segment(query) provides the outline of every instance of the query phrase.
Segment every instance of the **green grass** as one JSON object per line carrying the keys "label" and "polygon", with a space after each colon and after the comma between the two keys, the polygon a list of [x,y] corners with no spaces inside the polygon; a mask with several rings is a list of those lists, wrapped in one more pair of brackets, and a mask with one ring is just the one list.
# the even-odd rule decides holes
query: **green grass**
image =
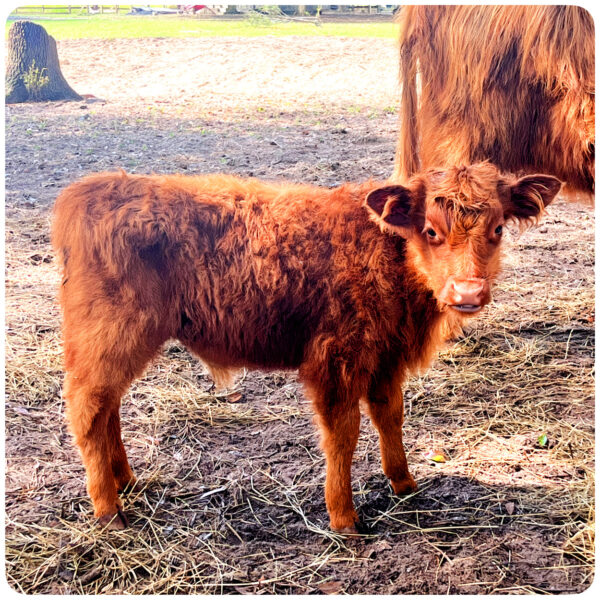
{"label": "green grass", "polygon": [[[119,38],[170,37],[216,37],[231,36],[252,37],[268,35],[277,36],[297,35],[304,36],[371,37],[394,39],[397,35],[395,26],[392,22],[386,23],[327,23],[317,26],[312,23],[286,22],[262,26],[251,24],[247,19],[223,20],[207,20],[177,16],[151,16],[95,15],[87,16],[65,15],[57,16],[27,15],[27,18],[43,26],[49,34],[58,40],[93,38],[110,39]],[[7,36],[12,20],[6,22],[5,31]]]}

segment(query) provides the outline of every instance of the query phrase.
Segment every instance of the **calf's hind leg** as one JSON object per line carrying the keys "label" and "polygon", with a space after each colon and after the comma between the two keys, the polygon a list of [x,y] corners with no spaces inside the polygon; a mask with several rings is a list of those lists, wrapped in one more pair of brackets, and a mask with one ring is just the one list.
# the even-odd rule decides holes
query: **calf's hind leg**
{"label": "calf's hind leg", "polygon": [[119,410],[117,406],[110,414],[108,422],[108,429],[109,447],[111,451],[111,461],[114,478],[118,493],[127,489],[135,489],[136,478],[129,464],[122,440],[121,433]]}
{"label": "calf's hind leg", "polygon": [[[118,412],[122,389],[115,388],[109,384],[95,384],[68,373],[65,382],[64,391],[70,428],[80,452],[86,472],[88,493],[93,503],[95,516],[99,518],[101,524],[105,525],[111,522],[111,528],[121,529],[127,526],[127,521],[121,511],[122,506],[118,497],[113,467],[114,446],[115,442],[114,429],[109,435],[109,424],[112,415]],[[119,435],[117,452],[125,454],[122,442]]]}
{"label": "calf's hind leg", "polygon": [[160,345],[159,340],[155,340],[151,347],[139,344],[134,348],[129,344],[111,348],[100,348],[100,341],[91,349],[92,343],[85,343],[81,346],[76,346],[72,338],[65,334],[65,347],[67,374],[65,380],[64,391],[70,428],[81,454],[87,477],[87,488],[94,507],[94,513],[102,525],[110,523],[111,528],[122,529],[128,525],[117,493],[135,480],[129,465],[121,437],[119,411],[121,398],[130,384],[143,370]]}

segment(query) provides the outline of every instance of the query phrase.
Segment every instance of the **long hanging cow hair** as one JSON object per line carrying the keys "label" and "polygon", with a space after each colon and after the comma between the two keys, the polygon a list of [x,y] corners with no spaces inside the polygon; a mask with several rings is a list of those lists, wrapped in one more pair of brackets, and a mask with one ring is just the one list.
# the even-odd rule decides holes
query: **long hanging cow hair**
{"label": "long hanging cow hair", "polygon": [[552,174],[566,183],[565,191],[589,197],[594,192],[595,122],[595,37],[592,17],[585,9],[574,6],[406,6],[401,9],[398,20],[400,28],[400,81],[402,88],[402,102],[394,178],[403,181],[415,173],[427,168],[489,160],[503,170],[515,173],[542,172]]}

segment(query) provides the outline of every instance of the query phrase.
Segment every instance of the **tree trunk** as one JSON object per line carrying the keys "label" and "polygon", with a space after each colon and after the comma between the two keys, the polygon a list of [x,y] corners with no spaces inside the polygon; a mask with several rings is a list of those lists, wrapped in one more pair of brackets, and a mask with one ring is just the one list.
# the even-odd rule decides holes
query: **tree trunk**
{"label": "tree trunk", "polygon": [[55,39],[48,35],[44,28],[34,23],[27,21],[16,21],[11,27],[9,32],[5,84],[5,103],[17,103],[33,101],[79,100],[83,99],[69,85],[63,76],[60,67]]}

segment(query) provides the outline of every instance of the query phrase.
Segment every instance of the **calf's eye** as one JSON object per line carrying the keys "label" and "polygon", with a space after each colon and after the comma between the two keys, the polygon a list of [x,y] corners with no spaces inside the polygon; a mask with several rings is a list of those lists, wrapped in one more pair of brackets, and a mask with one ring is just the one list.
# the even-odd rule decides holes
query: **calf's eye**
{"label": "calf's eye", "polygon": [[503,225],[499,225],[495,230],[494,233],[499,236],[502,234],[503,227],[501,226]]}
{"label": "calf's eye", "polygon": [[429,238],[436,238],[437,236],[437,234],[433,228],[429,228],[426,232]]}

